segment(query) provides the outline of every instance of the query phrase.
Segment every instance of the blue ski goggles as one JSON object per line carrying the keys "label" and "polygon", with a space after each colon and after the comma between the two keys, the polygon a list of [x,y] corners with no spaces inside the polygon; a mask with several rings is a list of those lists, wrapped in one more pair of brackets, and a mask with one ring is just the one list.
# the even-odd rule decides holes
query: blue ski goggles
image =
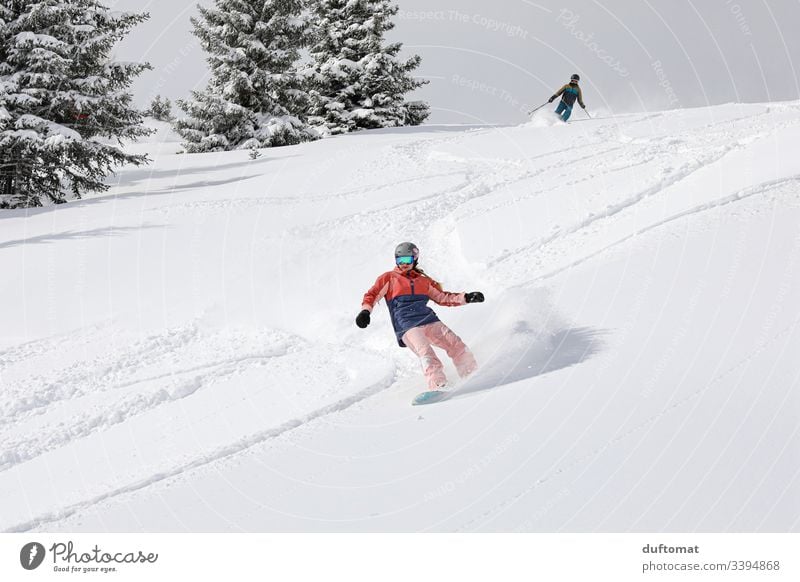
{"label": "blue ski goggles", "polygon": [[410,265],[414,263],[414,257],[412,256],[398,256],[400,257],[396,257],[396,264],[399,265]]}

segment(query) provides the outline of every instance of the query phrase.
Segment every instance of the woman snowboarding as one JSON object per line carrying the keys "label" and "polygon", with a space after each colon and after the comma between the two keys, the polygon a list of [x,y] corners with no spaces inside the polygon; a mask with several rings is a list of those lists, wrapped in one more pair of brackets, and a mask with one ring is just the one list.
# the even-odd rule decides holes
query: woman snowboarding
{"label": "woman snowboarding", "polygon": [[413,404],[421,404],[442,399],[447,393],[447,382],[442,363],[433,350],[433,346],[444,349],[455,365],[459,375],[463,378],[475,371],[477,365],[473,355],[461,339],[439,320],[435,313],[427,304],[429,299],[442,306],[457,306],[485,301],[482,292],[452,293],[443,291],[441,285],[426,274],[418,266],[419,249],[413,243],[403,242],[395,248],[395,269],[381,275],[363,297],[362,310],[356,318],[357,327],[364,328],[369,326],[371,310],[383,297],[386,301],[391,320],[400,347],[409,347],[420,359],[427,381],[429,391],[419,394]]}

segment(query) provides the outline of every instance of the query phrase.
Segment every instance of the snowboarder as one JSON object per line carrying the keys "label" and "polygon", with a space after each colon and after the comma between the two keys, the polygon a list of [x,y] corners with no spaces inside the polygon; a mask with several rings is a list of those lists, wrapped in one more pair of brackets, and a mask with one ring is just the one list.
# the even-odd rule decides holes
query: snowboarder
{"label": "snowboarder", "polygon": [[573,74],[570,79],[570,82],[561,87],[547,102],[552,103],[561,94],[561,100],[555,111],[558,116],[559,114],[564,122],[568,121],[574,104],[576,99],[581,108],[586,109],[582,99],[582,93],[579,84],[580,78],[578,74]]}
{"label": "snowboarder", "polygon": [[370,322],[370,315],[374,305],[384,298],[388,307],[391,320],[400,347],[409,347],[420,359],[427,381],[429,390],[439,395],[447,391],[447,382],[442,363],[433,350],[433,346],[444,349],[455,365],[459,375],[463,378],[475,371],[477,366],[474,356],[460,338],[441,321],[427,304],[429,299],[442,306],[457,306],[485,301],[482,292],[452,293],[443,291],[442,286],[418,267],[419,250],[413,243],[405,242],[398,245],[395,250],[396,268],[381,275],[363,297],[362,310],[355,319],[358,328],[366,328]]}

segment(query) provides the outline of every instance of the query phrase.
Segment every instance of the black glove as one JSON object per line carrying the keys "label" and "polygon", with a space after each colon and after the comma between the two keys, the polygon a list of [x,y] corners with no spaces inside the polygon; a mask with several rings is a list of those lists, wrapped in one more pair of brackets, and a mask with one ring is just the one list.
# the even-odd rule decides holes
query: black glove
{"label": "black glove", "polygon": [[482,292],[470,292],[465,294],[465,299],[467,303],[477,303],[484,302],[484,296]]}
{"label": "black glove", "polygon": [[356,325],[360,328],[365,328],[369,325],[370,321],[370,312],[367,310],[362,310],[356,318]]}
{"label": "black glove", "polygon": [[555,97],[556,96],[552,96],[548,101],[548,103],[552,103],[554,101]]}
{"label": "black glove", "polygon": [[585,109],[587,107],[583,104],[580,104],[581,108]]}

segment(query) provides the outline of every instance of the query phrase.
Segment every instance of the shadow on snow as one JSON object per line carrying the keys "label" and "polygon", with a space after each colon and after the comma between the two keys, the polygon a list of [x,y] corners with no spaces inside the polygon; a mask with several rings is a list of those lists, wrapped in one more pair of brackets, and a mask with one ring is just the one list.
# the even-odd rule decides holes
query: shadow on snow
{"label": "shadow on snow", "polygon": [[538,333],[520,321],[518,326],[504,343],[496,346],[494,353],[478,371],[453,392],[453,398],[494,388],[539,376],[584,362],[602,350],[604,331],[585,327],[566,328],[547,334]]}

